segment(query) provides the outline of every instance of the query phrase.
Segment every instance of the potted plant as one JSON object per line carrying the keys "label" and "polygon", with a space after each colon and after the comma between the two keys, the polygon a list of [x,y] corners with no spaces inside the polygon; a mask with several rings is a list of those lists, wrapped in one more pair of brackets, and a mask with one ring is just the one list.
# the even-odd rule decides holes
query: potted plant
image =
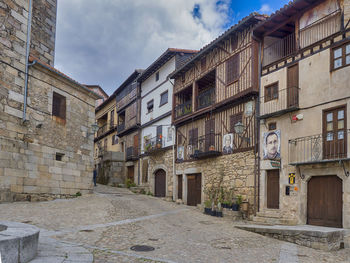
{"label": "potted plant", "polygon": [[209,151],[215,151],[215,146],[214,145],[210,145],[209,147]]}
{"label": "potted plant", "polygon": [[234,205],[233,203],[232,210],[235,211],[239,211],[239,208],[242,203],[242,197],[241,195],[237,195],[236,197],[236,201]]}
{"label": "potted plant", "polygon": [[210,215],[212,210],[211,207],[211,202],[210,200],[206,200],[204,203],[205,207],[204,209],[204,213]]}

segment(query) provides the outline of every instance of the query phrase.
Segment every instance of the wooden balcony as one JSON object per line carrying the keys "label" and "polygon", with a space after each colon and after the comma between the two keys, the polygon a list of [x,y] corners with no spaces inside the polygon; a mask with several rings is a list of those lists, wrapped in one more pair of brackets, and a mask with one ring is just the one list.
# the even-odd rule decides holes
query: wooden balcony
{"label": "wooden balcony", "polygon": [[272,64],[272,63],[295,53],[297,49],[295,34],[293,33],[281,39],[276,41],[264,48],[263,53],[263,60],[262,67]]}
{"label": "wooden balcony", "polygon": [[210,133],[205,135],[194,138],[193,139],[189,144],[187,147],[187,159],[201,159],[205,158],[218,156],[222,154],[222,138],[221,134],[218,134]]}
{"label": "wooden balcony", "polygon": [[278,90],[278,93],[273,94],[272,97],[264,96],[260,97],[260,118],[262,119],[282,114],[299,109],[299,87],[292,87],[282,90]]}
{"label": "wooden balcony", "polygon": [[137,147],[128,147],[126,150],[126,161],[133,161],[138,159],[138,151]]}
{"label": "wooden balcony", "polygon": [[305,164],[320,163],[325,162],[340,161],[346,159],[350,159],[350,157],[347,152],[350,130],[344,130],[346,131],[331,132],[327,132],[327,134],[320,134],[311,136],[307,136],[289,140],[289,164],[294,165]]}
{"label": "wooden balcony", "polygon": [[192,113],[192,100],[189,100],[182,104],[177,105],[175,108],[175,119],[177,119],[184,116],[189,114]]}
{"label": "wooden balcony", "polygon": [[131,92],[127,94],[122,98],[118,99],[120,98],[117,97],[116,105],[116,109],[117,107],[118,111],[125,107],[127,105],[137,97],[137,90],[136,85],[131,91]]}
{"label": "wooden balcony", "polygon": [[214,104],[215,102],[215,88],[212,88],[198,94],[197,101],[197,110],[199,110],[203,108],[205,108],[209,106]]}

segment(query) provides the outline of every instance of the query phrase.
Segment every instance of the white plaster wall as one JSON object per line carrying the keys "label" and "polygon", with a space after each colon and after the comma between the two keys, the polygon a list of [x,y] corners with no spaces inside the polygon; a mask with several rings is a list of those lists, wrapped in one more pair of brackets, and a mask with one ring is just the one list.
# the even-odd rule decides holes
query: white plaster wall
{"label": "white plaster wall", "polygon": [[[159,80],[155,82],[155,77],[156,73],[152,74],[148,79],[141,83],[141,125],[142,125],[168,112],[172,110],[172,102],[173,86],[171,82],[167,80],[167,76],[175,70],[175,57],[174,57],[163,65],[159,70]],[[168,91],[168,103],[164,104],[165,105],[160,106],[160,96],[164,91]],[[154,101],[154,107],[152,112],[148,113],[147,107],[147,103],[153,99]],[[162,82],[163,84],[159,86]],[[160,86],[157,88],[155,87]]]}

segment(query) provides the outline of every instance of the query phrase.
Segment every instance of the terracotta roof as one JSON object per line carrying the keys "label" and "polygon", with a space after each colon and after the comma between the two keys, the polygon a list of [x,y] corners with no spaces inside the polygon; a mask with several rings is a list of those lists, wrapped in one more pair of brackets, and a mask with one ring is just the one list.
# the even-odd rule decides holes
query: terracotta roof
{"label": "terracotta roof", "polygon": [[28,60],[32,63],[33,62],[39,64],[47,69],[52,72],[62,77],[78,86],[86,91],[87,91],[92,94],[95,98],[96,99],[101,99],[102,97],[89,89],[83,85],[76,81],[60,71],[48,64],[44,62],[36,57],[32,55],[30,55]]}
{"label": "terracotta roof", "polygon": [[241,27],[245,26],[254,20],[257,21],[261,21],[265,20],[267,16],[266,15],[262,15],[256,12],[254,12],[240,20],[239,22],[228,29],[226,31],[211,42],[205,46],[200,49],[198,53],[197,53],[190,59],[181,67],[169,75],[171,77],[169,78],[174,78],[178,75],[189,69],[195,61],[196,61],[211,50],[217,44],[224,39],[233,32]]}

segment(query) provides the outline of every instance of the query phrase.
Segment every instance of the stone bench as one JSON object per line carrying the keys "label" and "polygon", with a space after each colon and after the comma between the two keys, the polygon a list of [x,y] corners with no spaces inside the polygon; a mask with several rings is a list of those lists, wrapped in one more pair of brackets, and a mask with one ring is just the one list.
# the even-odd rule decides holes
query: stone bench
{"label": "stone bench", "polygon": [[37,227],[31,225],[20,223],[0,221],[0,251],[2,263],[26,263],[35,258],[37,251],[38,246],[39,230]]}

